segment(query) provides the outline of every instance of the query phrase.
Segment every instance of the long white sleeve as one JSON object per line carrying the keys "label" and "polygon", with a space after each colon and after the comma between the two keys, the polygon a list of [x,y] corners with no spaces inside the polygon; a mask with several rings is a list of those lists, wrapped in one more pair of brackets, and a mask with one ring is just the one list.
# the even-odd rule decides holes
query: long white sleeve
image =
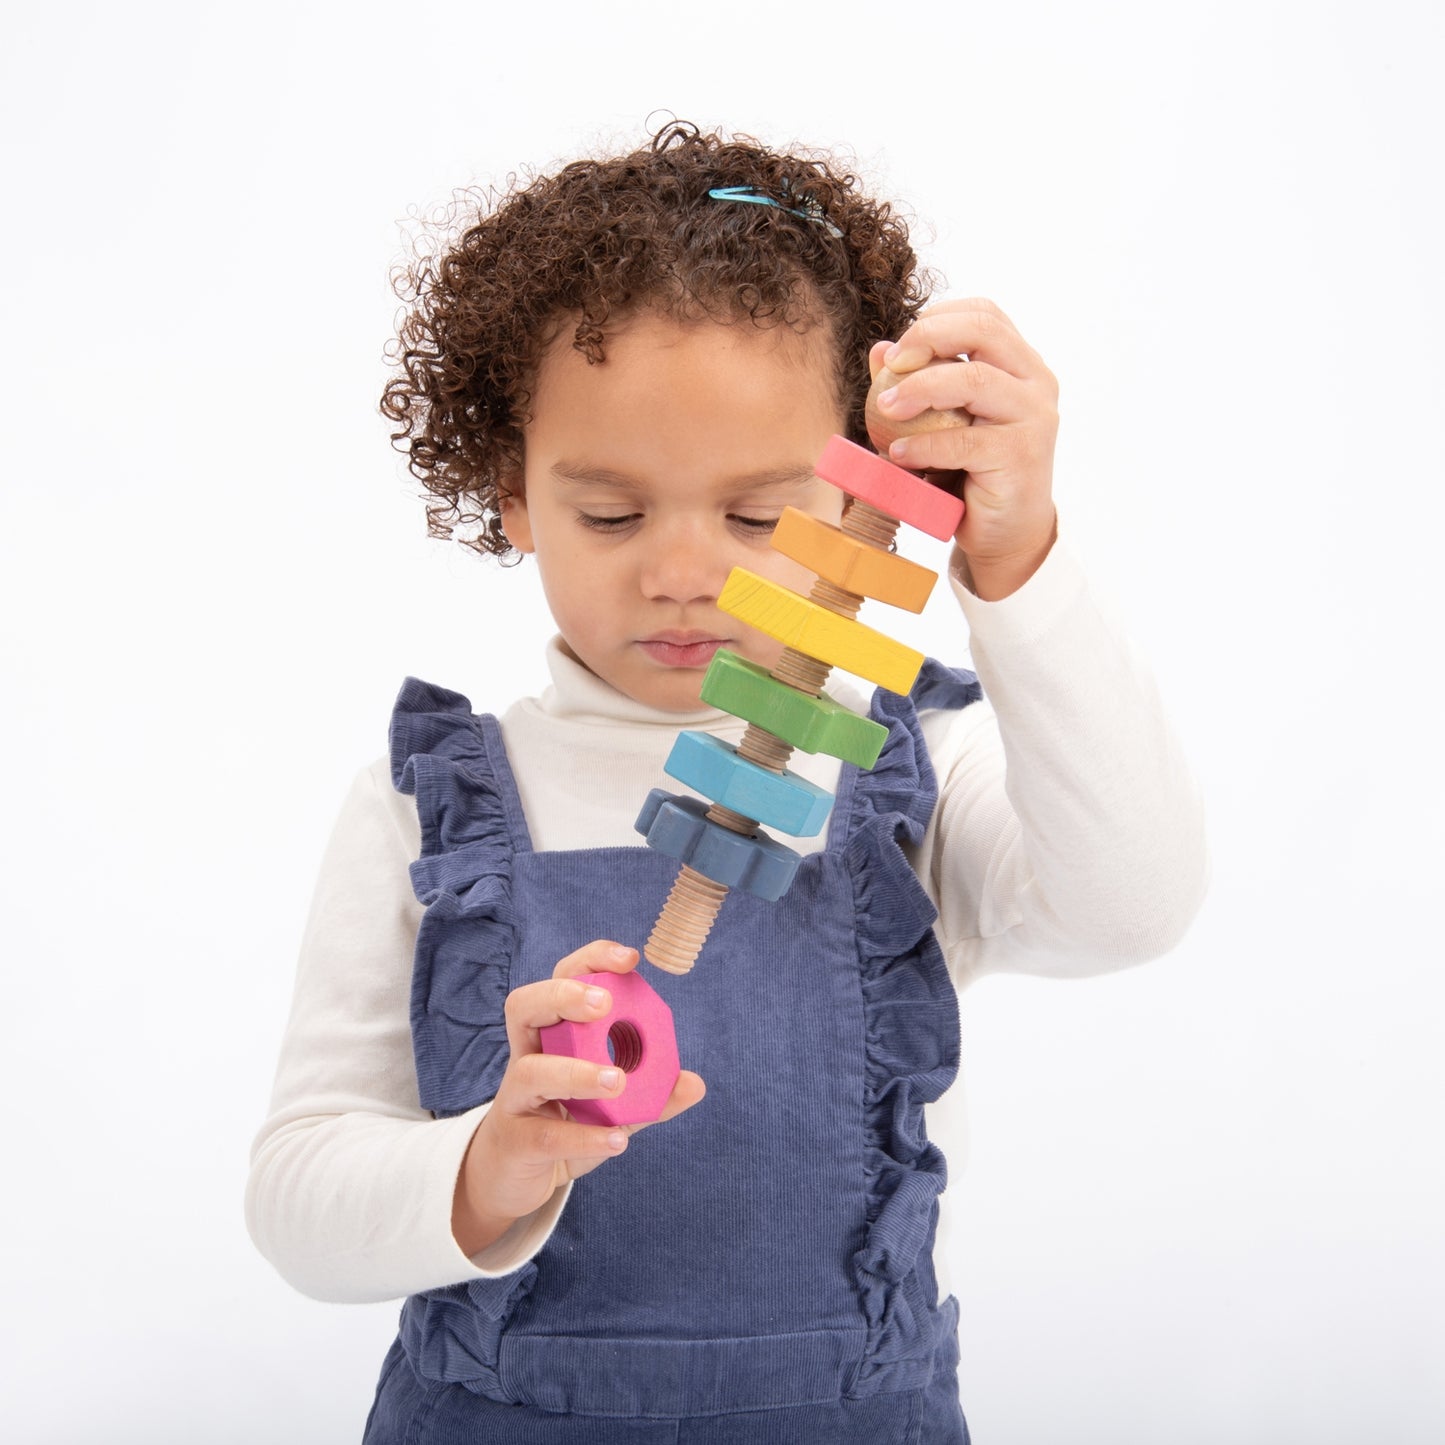
{"label": "long white sleeve", "polygon": [[361,772],[346,799],[324,858],[301,948],[290,1021],[282,1045],[269,1116],[255,1141],[246,1200],[247,1223],[257,1247],[295,1288],[318,1299],[342,1302],[373,1301],[514,1270],[544,1244],[565,1200],[565,1189],[474,1259],[464,1255],[451,1234],[451,1205],[460,1164],[486,1106],[449,1120],[436,1120],[420,1106],[409,1029],[409,995],[414,945],[422,911],[410,888],[408,865],[417,855],[419,833],[413,801],[393,791],[384,763]]}
{"label": "long white sleeve", "polygon": [[1000,602],[981,601],[955,577],[954,589],[970,626],[971,654],[987,700],[956,714],[924,714],[923,722],[940,786],[940,803],[915,863],[940,909],[938,930],[958,984],[997,969],[1072,977],[1119,968],[1161,955],[1176,943],[1197,911],[1208,877],[1201,799],[1157,698],[1151,674],[1095,599],[1072,551],[1058,543],[1027,586]]}

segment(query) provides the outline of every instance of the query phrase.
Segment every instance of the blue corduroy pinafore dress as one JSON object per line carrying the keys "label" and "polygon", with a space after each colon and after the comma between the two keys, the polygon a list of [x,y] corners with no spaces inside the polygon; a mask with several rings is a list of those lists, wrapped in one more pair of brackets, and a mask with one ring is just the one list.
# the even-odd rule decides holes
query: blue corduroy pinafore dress
{"label": "blue corduroy pinafore dress", "polygon": [[[843,765],[826,848],[804,858],[790,891],[776,904],[732,892],[693,973],[679,979],[642,965],[673,1011],[682,1061],[707,1081],[707,1099],[674,1121],[639,1133],[623,1155],[578,1180],[551,1240],[533,1260],[509,1276],[434,1290],[407,1299],[366,1431],[368,1445],[470,1442],[805,1442],[948,1445],[968,1439],[957,1399],[956,1302],[939,1303],[931,1253],[945,1162],[924,1131],[924,1103],[938,1099],[957,1073],[959,1038],[957,999],[931,926],[936,913],[902,850],[921,839],[938,794],[916,715],[921,708],[966,706],[980,696],[974,676],[927,663],[910,697],[877,691],[871,713],[890,733],[873,770]],[[641,946],[677,873],[675,863],[645,846],[541,852],[533,850],[496,719],[474,716],[465,697],[412,679],[403,688],[391,723],[393,782],[416,797],[423,845],[411,879],[426,910],[417,940],[411,1007],[421,1103],[443,1117],[493,1098],[508,1061],[503,1005],[510,990],[551,976],[558,960],[595,937]]]}

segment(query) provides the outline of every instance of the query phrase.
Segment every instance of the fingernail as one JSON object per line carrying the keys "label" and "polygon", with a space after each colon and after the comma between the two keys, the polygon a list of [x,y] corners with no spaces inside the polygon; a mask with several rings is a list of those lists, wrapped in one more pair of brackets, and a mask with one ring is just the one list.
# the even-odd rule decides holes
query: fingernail
{"label": "fingernail", "polygon": [[604,1068],[599,1071],[598,1080],[600,1087],[610,1091],[619,1087],[623,1077],[622,1070],[615,1068]]}
{"label": "fingernail", "polygon": [[878,401],[881,406],[891,408],[896,400],[898,395],[898,389],[895,387],[882,392],[878,397]]}
{"label": "fingernail", "polygon": [[625,962],[630,961],[634,951],[630,948],[614,944],[608,949],[608,957],[614,962]]}
{"label": "fingernail", "polygon": [[585,1001],[589,1007],[601,1007],[609,1000],[610,996],[607,990],[596,986],[588,986],[585,991]]}
{"label": "fingernail", "polygon": [[892,460],[900,462],[906,459],[909,451],[908,440],[900,438],[892,442],[889,447],[889,455]]}
{"label": "fingernail", "polygon": [[891,367],[901,353],[901,345],[895,342],[883,356],[883,365]]}
{"label": "fingernail", "polygon": [[608,1147],[618,1153],[627,1146],[627,1136],[622,1130],[615,1130],[608,1135],[607,1140]]}

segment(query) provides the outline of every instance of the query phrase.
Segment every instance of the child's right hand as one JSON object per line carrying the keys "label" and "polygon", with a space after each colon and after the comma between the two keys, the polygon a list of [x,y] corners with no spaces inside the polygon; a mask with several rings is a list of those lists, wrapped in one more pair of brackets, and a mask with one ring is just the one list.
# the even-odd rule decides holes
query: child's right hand
{"label": "child's right hand", "polygon": [[[630,1133],[643,1125],[608,1127],[581,1124],[569,1118],[560,1100],[613,1097],[622,1093],[625,1075],[590,1062],[541,1052],[540,1029],[562,1021],[589,1022],[604,1017],[613,1005],[609,993],[574,982],[576,975],[599,972],[629,973],[640,962],[637,951],[611,942],[594,941],[558,962],[552,979],[520,987],[509,994],[504,1008],[511,1057],[492,1105],[474,1133],[458,1176],[452,1211],[453,1234],[464,1253],[474,1255],[501,1236],[514,1221],[540,1208],[561,1184],[584,1175],[625,1150]],[[698,1074],[683,1070],[658,1123],[671,1119],[702,1099],[706,1087]]]}

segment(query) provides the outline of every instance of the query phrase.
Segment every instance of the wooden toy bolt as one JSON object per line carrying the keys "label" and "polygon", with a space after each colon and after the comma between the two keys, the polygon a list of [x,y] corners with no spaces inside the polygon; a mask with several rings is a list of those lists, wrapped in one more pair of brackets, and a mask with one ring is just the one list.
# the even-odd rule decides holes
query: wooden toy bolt
{"label": "wooden toy bolt", "polygon": [[[702,733],[681,733],[665,771],[711,800],[711,804],[653,789],[636,824],[649,843],[683,865],[643,952],[651,963],[674,974],[691,970],[729,889],[739,887],[773,902],[787,889],[802,858],[758,829],[760,824],[800,837],[815,835],[825,824],[832,797],[786,769],[794,748],[821,751],[863,767],[874,766],[887,730],[820,695],[834,665],[896,692],[907,693],[922,665],[923,655],[855,621],[865,597],[920,612],[938,575],[893,553],[894,538],[902,521],[945,541],[955,533],[962,515],[962,500],[840,437],[833,437],[817,463],[817,474],[851,496],[839,528],[786,508],[771,544],[818,575],[808,599],[741,568],[733,569],[717,602],[723,611],[785,643],[782,657],[770,673],[725,650],[718,651],[703,681],[702,700],[749,722],[737,748]],[[945,414],[907,429],[959,424],[967,414]],[[876,414],[875,394],[897,380],[884,371],[870,392],[869,407]],[[890,423],[885,444],[904,430]]]}
{"label": "wooden toy bolt", "polygon": [[[885,391],[899,384],[903,377],[894,373],[886,367],[882,367],[872,383],[865,402],[865,425],[871,441],[880,453],[885,453],[892,442],[898,438],[919,433],[971,425],[974,417],[964,409],[927,410],[904,422],[885,416],[878,407],[878,397]],[[928,363],[929,367],[950,364],[942,359]]]}

